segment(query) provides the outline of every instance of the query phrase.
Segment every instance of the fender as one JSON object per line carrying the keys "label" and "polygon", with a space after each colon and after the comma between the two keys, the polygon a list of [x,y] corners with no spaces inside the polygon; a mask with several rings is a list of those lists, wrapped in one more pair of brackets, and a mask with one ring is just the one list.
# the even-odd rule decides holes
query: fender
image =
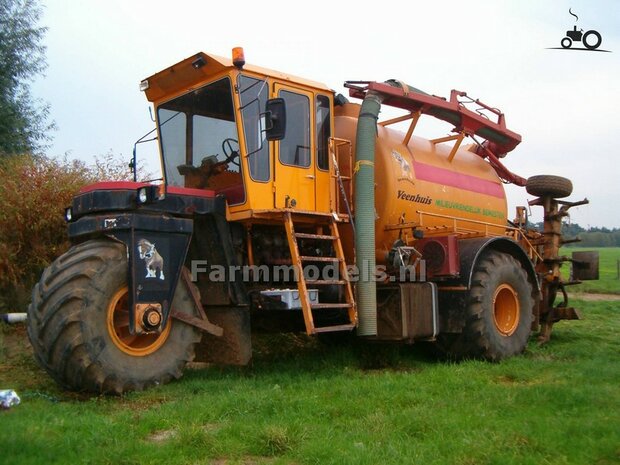
{"label": "fender", "polygon": [[147,328],[151,331],[161,331],[165,326],[169,316],[172,302],[193,233],[193,220],[188,218],[176,218],[165,215],[154,215],[138,213],[124,213],[112,212],[108,214],[84,216],[69,224],[70,236],[73,240],[83,237],[105,236],[122,243],[126,246],[128,259],[129,308],[134,310],[129,312],[129,326],[131,334],[138,334],[144,332],[142,323],[138,324],[137,319],[142,319],[145,314],[155,312],[159,314]]}
{"label": "fender", "polygon": [[486,237],[482,238],[464,239],[458,242],[459,250],[461,283],[467,286],[467,289],[471,289],[474,268],[480,257],[486,250],[494,250],[509,254],[520,262],[526,271],[532,283],[536,285],[536,290],[540,296],[540,283],[533,264],[522,246],[510,238],[504,237]]}

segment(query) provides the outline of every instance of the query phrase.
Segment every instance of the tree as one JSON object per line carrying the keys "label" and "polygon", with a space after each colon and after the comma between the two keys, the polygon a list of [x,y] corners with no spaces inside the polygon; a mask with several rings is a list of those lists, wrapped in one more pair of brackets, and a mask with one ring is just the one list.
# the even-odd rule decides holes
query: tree
{"label": "tree", "polygon": [[42,10],[37,0],[0,0],[0,153],[7,154],[32,153],[41,153],[50,139],[48,132],[54,125],[48,122],[49,106],[38,99],[33,98],[30,91],[30,83],[46,69],[45,48],[41,43],[47,29],[38,25]]}

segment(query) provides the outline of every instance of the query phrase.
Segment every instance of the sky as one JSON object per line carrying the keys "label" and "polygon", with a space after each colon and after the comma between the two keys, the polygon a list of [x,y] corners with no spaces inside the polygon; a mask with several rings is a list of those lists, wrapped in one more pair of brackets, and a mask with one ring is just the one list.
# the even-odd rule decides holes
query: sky
{"label": "sky", "polygon": [[[33,94],[51,104],[51,117],[57,125],[48,156],[76,158],[91,164],[95,156],[110,152],[129,159],[135,141],[154,127],[146,98],[137,85],[143,79],[199,51],[230,57],[232,47],[243,46],[247,62],[325,83],[336,91],[348,95],[342,84],[347,80],[383,80],[395,78],[435,95],[449,96],[451,88],[461,90],[504,111],[508,128],[522,135],[523,142],[503,160],[509,169],[523,177],[550,173],[571,179],[575,188],[570,200],[590,199],[589,205],[571,209],[571,220],[583,226],[620,227],[620,212],[616,207],[620,197],[620,72],[620,2],[613,0],[504,1],[489,0],[445,1],[340,2],[319,0],[301,3],[277,0],[268,2],[239,0],[230,2],[130,0],[41,0],[44,8],[41,24],[49,28],[45,40],[48,66],[45,76],[32,85]],[[586,31],[596,29],[604,39],[600,48],[613,53],[553,49],[575,24]],[[431,138],[448,134],[452,128],[446,124],[421,120],[415,135]],[[510,218],[516,205],[525,205],[530,197],[522,187],[506,186]],[[144,163],[153,163],[155,146],[138,149]],[[532,207],[532,221],[542,221],[541,207]],[[570,7],[578,20],[568,13]]]}

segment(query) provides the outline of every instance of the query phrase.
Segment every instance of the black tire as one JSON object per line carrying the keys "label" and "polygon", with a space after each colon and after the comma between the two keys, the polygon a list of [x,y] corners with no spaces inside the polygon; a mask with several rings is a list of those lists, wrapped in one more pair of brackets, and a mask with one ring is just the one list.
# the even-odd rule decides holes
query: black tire
{"label": "black tire", "polygon": [[539,197],[550,196],[553,198],[563,198],[572,194],[573,188],[572,182],[568,179],[563,177],[550,175],[539,175],[528,178],[526,185],[526,191],[531,195]]}
{"label": "black tire", "polygon": [[[602,38],[601,36],[597,31],[593,30],[588,30],[584,35],[582,39],[582,42],[586,48],[590,50],[594,50],[598,48],[601,44],[602,42]],[[594,44],[588,44],[587,39],[591,36],[595,36],[597,40]]]}
{"label": "black tire", "polygon": [[[467,301],[464,330],[458,335],[442,335],[438,340],[438,347],[451,358],[458,359],[476,358],[497,361],[516,355],[524,351],[531,332],[534,305],[533,288],[524,269],[516,259],[505,253],[491,251],[481,258],[474,270],[472,284]],[[502,311],[507,309],[510,316],[515,314],[516,318],[502,318]]]}
{"label": "black tire", "polygon": [[561,44],[562,48],[566,49],[570,48],[572,44],[572,40],[568,37],[564,37],[561,41]]}
{"label": "black tire", "polygon": [[[31,303],[28,310],[28,334],[38,362],[59,384],[71,390],[119,394],[134,390],[141,390],[152,385],[162,384],[182,376],[182,370],[187,362],[194,359],[194,345],[200,341],[200,332],[195,328],[176,320],[166,323],[170,328],[166,337],[157,344],[150,344],[150,350],[140,355],[127,352],[114,340],[108,325],[108,316],[110,304],[116,296],[124,294],[122,289],[127,287],[127,259],[125,245],[109,240],[91,240],[75,246],[52,263],[44,272],[39,282],[33,290]],[[180,311],[197,316],[186,285],[181,280],[177,287],[173,306]]]}

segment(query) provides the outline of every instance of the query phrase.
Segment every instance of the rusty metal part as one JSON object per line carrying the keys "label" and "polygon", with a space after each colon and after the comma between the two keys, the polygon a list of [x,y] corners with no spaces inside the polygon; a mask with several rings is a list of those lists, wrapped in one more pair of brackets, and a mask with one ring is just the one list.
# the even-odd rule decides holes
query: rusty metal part
{"label": "rusty metal part", "polygon": [[199,314],[200,318],[195,317],[179,311],[172,307],[171,316],[174,318],[196,327],[208,333],[218,337],[222,336],[224,332],[223,328],[210,322],[202,306],[199,291],[191,281],[191,277],[187,269],[184,267],[181,273],[181,278],[186,284],[192,298],[193,303]]}
{"label": "rusty metal part", "polygon": [[196,361],[212,363],[218,365],[231,365],[244,366],[250,362],[252,354],[252,341],[251,336],[250,313],[248,307],[210,307],[209,314],[213,322],[224,329],[223,336],[217,337],[208,333],[203,334],[201,343],[196,346]]}
{"label": "rusty metal part", "polygon": [[[539,322],[541,327],[538,339],[540,343],[545,343],[550,339],[552,328],[555,323],[561,320],[579,319],[579,315],[576,310],[568,305],[568,296],[564,286],[580,283],[577,281],[566,281],[561,277],[560,267],[565,262],[572,260],[568,257],[560,256],[560,247],[567,242],[562,237],[561,231],[563,218],[569,215],[568,210],[573,207],[590,203],[587,199],[576,202],[561,201],[554,198],[549,194],[532,200],[528,202],[530,206],[542,206],[544,210],[544,226],[542,236],[536,243],[543,249],[542,258],[536,265],[536,271],[541,277],[542,298],[539,309]],[[562,293],[563,301],[555,306],[555,302],[558,292]]]}
{"label": "rusty metal part", "polygon": [[[508,170],[499,159],[515,148],[521,141],[521,136],[506,127],[505,116],[500,110],[485,104],[477,99],[471,99],[464,91],[452,90],[449,100],[422,92],[399,82],[396,86],[389,82],[385,83],[366,81],[347,81],[344,85],[349,88],[349,92],[352,97],[363,99],[369,92],[373,92],[381,96],[383,105],[387,105],[407,110],[412,113],[405,118],[411,117],[420,112],[450,123],[456,126],[453,130],[457,135],[430,141],[433,143],[457,140],[449,156],[449,161],[452,161],[464,137],[469,136],[475,141],[478,147],[474,153],[487,160],[494,169],[499,177],[508,182],[525,187],[526,179]],[[469,103],[475,103],[479,108],[474,112],[465,106]],[[475,136],[483,137],[485,141],[481,143],[476,140]],[[491,113],[497,120],[492,120],[487,113]],[[390,124],[397,120],[390,120],[383,124]],[[413,128],[417,122],[416,117],[412,124]]]}
{"label": "rusty metal part", "polygon": [[140,334],[152,332],[160,332],[161,330],[160,326],[162,322],[162,306],[158,303],[137,303],[134,307],[134,321],[136,322],[134,332],[136,334]]}
{"label": "rusty metal part", "polygon": [[423,340],[430,341],[435,339],[439,332],[438,297],[436,284],[431,282],[423,283],[409,283],[396,285],[378,286],[378,306],[377,319],[378,332],[376,340],[413,342],[417,340]]}
{"label": "rusty metal part", "polygon": [[576,281],[591,280],[599,280],[599,256],[598,251],[577,251],[572,253],[571,261],[573,266],[571,278]]}

